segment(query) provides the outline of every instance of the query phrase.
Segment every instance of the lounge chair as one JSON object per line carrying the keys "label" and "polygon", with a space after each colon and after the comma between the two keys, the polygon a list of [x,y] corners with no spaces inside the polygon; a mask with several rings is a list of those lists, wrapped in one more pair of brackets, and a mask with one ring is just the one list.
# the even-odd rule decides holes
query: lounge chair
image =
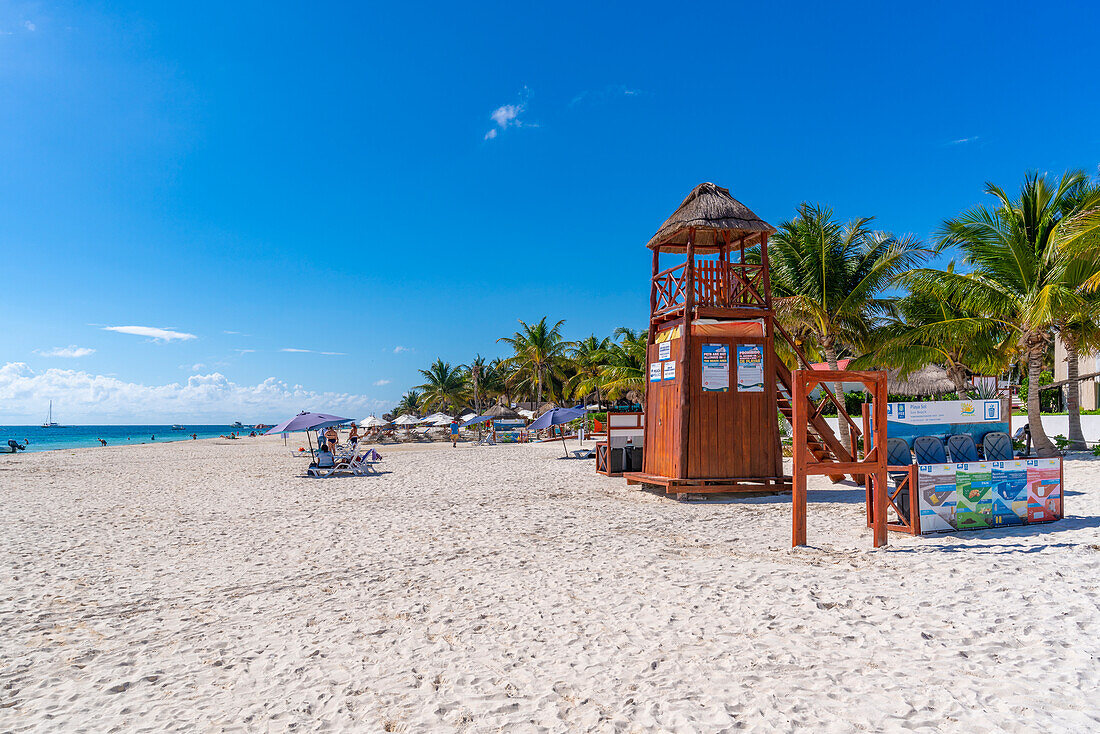
{"label": "lounge chair", "polygon": [[979,461],[978,451],[972,436],[969,434],[956,434],[948,437],[947,442],[947,448],[952,462],[957,463],[974,462]]}
{"label": "lounge chair", "polygon": [[348,464],[347,460],[338,460],[330,453],[326,451],[324,452],[319,452],[315,464],[311,464],[307,469],[307,476],[318,478],[330,477],[342,470],[347,470]]}
{"label": "lounge chair", "polygon": [[985,460],[990,461],[1008,461],[1014,459],[1014,452],[1012,440],[1007,433],[1001,432],[988,432],[983,438],[982,444]]}
{"label": "lounge chair", "polygon": [[943,464],[948,463],[946,452],[942,440],[934,436],[921,436],[914,439],[913,444],[913,452],[916,458],[917,464]]}
{"label": "lounge chair", "polygon": [[[888,472],[889,476],[894,485],[895,493],[891,493],[894,507],[905,522],[909,522],[910,506],[909,493],[911,489],[908,485],[909,472]],[[910,466],[914,460],[908,444],[903,438],[891,438],[887,440],[887,467],[902,466]],[[905,487],[899,491],[898,490],[904,483]]]}

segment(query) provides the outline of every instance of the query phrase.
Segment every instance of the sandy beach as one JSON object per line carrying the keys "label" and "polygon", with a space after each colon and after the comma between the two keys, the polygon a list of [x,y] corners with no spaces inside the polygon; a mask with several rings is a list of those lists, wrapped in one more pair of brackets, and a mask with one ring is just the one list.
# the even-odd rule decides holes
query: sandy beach
{"label": "sandy beach", "polygon": [[819,480],[810,486],[809,548],[791,550],[789,497],[767,497],[729,502],[680,503],[595,474],[592,462],[561,459],[561,444],[451,448],[449,444],[384,447],[384,476],[311,481],[280,439],[218,440],[7,456],[0,471],[0,731],[604,731],[1097,731],[1100,716],[1100,460],[1076,459],[1065,464],[1067,520],[1051,525],[916,538],[891,533],[889,548],[875,552],[863,520],[862,489]]}

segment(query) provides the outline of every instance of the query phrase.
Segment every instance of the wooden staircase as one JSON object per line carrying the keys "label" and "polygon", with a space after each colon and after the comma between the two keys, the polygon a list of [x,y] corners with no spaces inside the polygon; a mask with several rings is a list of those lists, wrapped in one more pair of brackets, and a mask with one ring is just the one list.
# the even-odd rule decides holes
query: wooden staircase
{"label": "wooden staircase", "polygon": [[[824,384],[822,384],[824,395],[816,405],[807,397],[806,414],[809,418],[808,442],[807,446],[816,461],[824,463],[832,462],[849,463],[855,460],[834,432],[821,412],[830,404],[838,406],[838,418],[843,421],[847,418],[854,445],[858,440],[861,433],[852,420],[847,416],[842,404]],[[777,402],[780,411],[793,427],[793,387],[791,371],[781,361],[777,360]],[[810,369],[809,363],[782,329],[777,324],[777,332],[790,342],[800,360]],[[829,475],[834,484],[844,480],[844,474]],[[853,481],[861,481],[862,477],[853,477]]]}

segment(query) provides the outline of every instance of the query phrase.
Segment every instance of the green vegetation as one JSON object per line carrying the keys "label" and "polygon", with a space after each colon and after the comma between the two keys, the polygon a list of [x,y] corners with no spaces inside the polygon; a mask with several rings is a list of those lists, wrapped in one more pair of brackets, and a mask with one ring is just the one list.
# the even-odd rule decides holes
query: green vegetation
{"label": "green vegetation", "polygon": [[[1026,175],[1016,198],[991,183],[985,186],[993,201],[944,220],[933,246],[873,229],[871,217],[840,224],[827,207],[803,203],[769,241],[769,272],[777,318],[810,359],[823,359],[834,369],[840,359],[852,359],[852,369],[893,368],[903,378],[932,364],[944,368],[954,390],[947,394],[895,397],[952,399],[990,397],[968,380],[975,375],[1018,377],[1030,413],[1049,412],[1062,405],[1060,390],[1040,388],[1052,382],[1054,336],[1066,345],[1069,379],[1077,377],[1079,354],[1100,348],[1100,184],[1079,171],[1070,171],[1056,180],[1037,174]],[[618,400],[641,401],[646,385],[646,331],[621,327],[608,337],[590,336],[572,343],[563,337],[564,321],[551,322],[546,317],[498,340],[512,353],[490,362],[478,355],[467,365],[453,366],[439,358],[422,372],[425,382],[401,398],[396,413],[454,409],[517,400],[564,403]],[[1065,389],[1065,407],[1070,417],[1066,447],[1083,447],[1077,386],[1073,381]],[[1039,455],[1054,455],[1058,447],[1037,424],[1031,430]],[[847,412],[859,415],[862,395],[845,396]],[[780,352],[781,359],[795,367],[793,354]]]}

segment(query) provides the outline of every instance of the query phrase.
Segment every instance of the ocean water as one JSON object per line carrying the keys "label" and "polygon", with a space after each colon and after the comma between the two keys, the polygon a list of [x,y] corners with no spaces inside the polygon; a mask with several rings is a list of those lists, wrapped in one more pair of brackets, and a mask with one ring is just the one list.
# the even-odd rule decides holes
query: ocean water
{"label": "ocean water", "polygon": [[[5,450],[11,438],[22,444],[27,443],[26,452],[101,446],[99,439],[103,439],[111,446],[170,441],[191,440],[191,433],[200,438],[212,438],[235,431],[247,436],[253,428],[236,429],[226,425],[185,425],[183,430],[172,430],[171,425],[101,425],[61,426],[49,428],[38,426],[0,426],[0,451]],[[5,454],[0,454],[1,461]]]}

